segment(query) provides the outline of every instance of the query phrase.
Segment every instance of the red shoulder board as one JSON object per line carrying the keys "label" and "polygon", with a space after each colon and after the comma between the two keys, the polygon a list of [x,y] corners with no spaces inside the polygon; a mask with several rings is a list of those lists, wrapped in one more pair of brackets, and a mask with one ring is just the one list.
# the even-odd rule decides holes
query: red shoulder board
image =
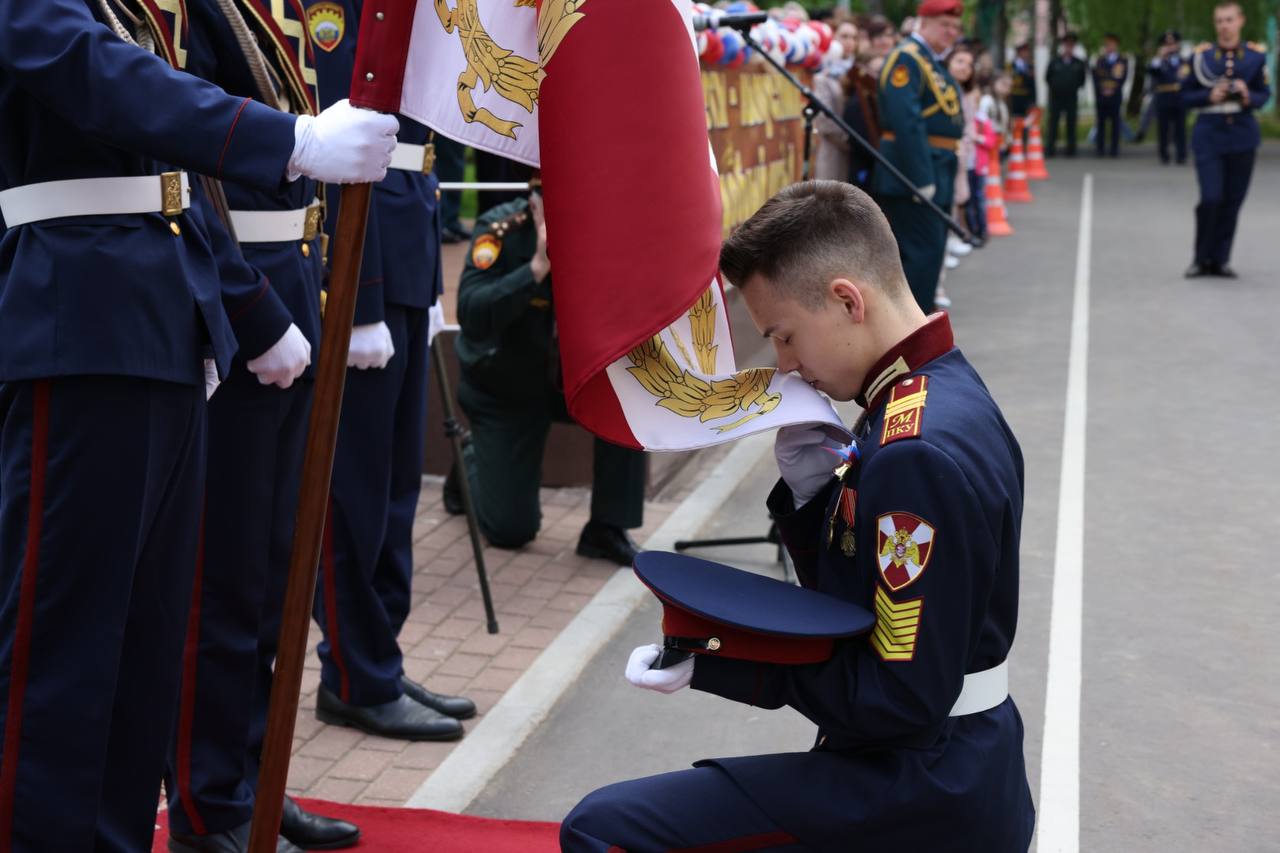
{"label": "red shoulder board", "polygon": [[882,446],[898,440],[919,437],[922,430],[923,411],[926,404],[928,376],[912,376],[898,382],[891,391],[886,406],[881,442]]}

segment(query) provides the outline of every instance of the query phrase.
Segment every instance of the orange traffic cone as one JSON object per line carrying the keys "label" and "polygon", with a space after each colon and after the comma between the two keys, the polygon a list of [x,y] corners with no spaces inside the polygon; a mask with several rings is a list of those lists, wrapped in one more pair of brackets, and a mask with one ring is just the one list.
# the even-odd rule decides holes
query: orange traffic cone
{"label": "orange traffic cone", "polygon": [[1026,156],[1026,175],[1029,180],[1046,180],[1050,177],[1044,158],[1040,128],[1041,112],[1037,108],[1028,116],[1029,126],[1029,131]]}
{"label": "orange traffic cone", "polygon": [[994,151],[989,161],[989,171],[984,184],[984,203],[987,222],[987,232],[989,236],[1011,236],[1014,232],[1007,218],[1002,189],[1001,172],[999,162],[999,151]]}
{"label": "orange traffic cone", "polygon": [[1004,185],[1004,195],[1007,202],[1025,203],[1033,201],[1026,175],[1022,142],[1023,128],[1023,120],[1017,117],[1014,121],[1014,129],[1009,160],[1009,169]]}

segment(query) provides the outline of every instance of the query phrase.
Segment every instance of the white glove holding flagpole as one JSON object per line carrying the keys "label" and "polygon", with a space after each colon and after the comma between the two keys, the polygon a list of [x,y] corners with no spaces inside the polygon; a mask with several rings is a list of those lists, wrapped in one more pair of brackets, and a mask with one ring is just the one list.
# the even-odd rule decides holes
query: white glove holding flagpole
{"label": "white glove holding flagpole", "polygon": [[372,368],[377,369],[385,368],[395,353],[394,346],[390,331],[384,321],[379,323],[356,326],[352,329],[348,358],[348,366],[363,370]]}
{"label": "white glove holding flagpole", "polygon": [[249,371],[255,374],[260,384],[267,385],[273,384],[283,389],[289,388],[295,379],[301,376],[310,363],[311,345],[295,324],[290,324],[284,335],[268,350],[246,364]]}
{"label": "white glove holding flagpole", "polygon": [[326,183],[376,183],[384,178],[397,144],[398,120],[391,115],[354,107],[345,99],[337,102],[316,116],[300,115],[295,124],[295,148],[288,166],[288,178],[293,181],[303,174]]}
{"label": "white glove holding flagpole", "polygon": [[625,677],[634,686],[667,694],[673,693],[691,684],[695,661],[692,657],[665,669],[656,670],[650,668],[660,655],[661,649],[655,643],[634,648],[626,666]]}

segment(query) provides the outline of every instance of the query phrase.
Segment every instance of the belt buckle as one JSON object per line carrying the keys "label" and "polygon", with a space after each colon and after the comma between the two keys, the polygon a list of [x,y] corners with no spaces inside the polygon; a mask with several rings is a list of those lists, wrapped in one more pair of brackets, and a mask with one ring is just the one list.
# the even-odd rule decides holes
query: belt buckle
{"label": "belt buckle", "polygon": [[159,176],[161,188],[161,214],[167,217],[179,216],[183,211],[182,183],[180,171],[164,172]]}
{"label": "belt buckle", "polygon": [[313,204],[306,209],[304,227],[303,241],[308,242],[313,241],[319,232],[321,209],[321,205],[317,204]]}

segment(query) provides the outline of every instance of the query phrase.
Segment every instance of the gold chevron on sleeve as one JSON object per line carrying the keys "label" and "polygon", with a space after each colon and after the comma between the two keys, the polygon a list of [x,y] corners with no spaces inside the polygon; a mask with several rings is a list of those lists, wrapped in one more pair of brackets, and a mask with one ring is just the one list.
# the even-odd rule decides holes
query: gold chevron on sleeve
{"label": "gold chevron on sleeve", "polygon": [[923,605],[923,597],[895,603],[881,585],[877,584],[874,601],[877,622],[871,635],[871,644],[884,661],[909,661],[913,660]]}

